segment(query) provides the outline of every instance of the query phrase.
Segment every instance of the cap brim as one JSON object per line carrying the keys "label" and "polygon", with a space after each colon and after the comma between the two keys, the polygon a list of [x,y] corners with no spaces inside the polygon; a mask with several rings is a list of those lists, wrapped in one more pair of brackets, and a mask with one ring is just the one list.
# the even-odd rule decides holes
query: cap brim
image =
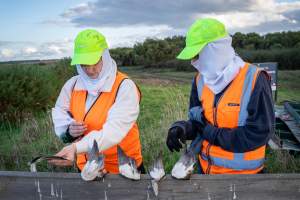
{"label": "cap brim", "polygon": [[97,63],[101,57],[104,50],[100,51],[92,53],[88,53],[74,54],[73,59],[72,57],[71,65],[81,64],[86,65],[93,65]]}
{"label": "cap brim", "polygon": [[186,46],[177,57],[177,59],[179,59],[186,60],[191,59],[197,55],[206,45],[208,43],[204,43],[196,46],[188,47]]}

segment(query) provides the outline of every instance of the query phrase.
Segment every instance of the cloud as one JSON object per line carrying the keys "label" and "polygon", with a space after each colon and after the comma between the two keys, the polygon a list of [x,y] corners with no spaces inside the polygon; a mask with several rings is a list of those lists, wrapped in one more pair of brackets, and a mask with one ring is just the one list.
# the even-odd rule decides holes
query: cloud
{"label": "cloud", "polygon": [[71,23],[78,27],[121,27],[141,25],[144,26],[168,26],[175,30],[180,29],[187,29],[198,17],[214,17],[224,22],[231,31],[241,31],[253,28],[261,32],[268,32],[268,30],[263,29],[258,29],[263,24],[268,26],[272,26],[272,30],[276,30],[276,25],[282,23],[287,23],[287,27],[294,29],[299,29],[300,1],[277,2],[274,0],[247,0],[243,1],[235,0],[226,1],[222,0],[212,0],[208,1],[204,0],[175,0],[154,0],[150,1],[146,0],[129,0],[113,1],[99,0],[95,2],[89,2],[84,4],[80,4],[65,11],[61,16],[66,19]]}
{"label": "cloud", "polygon": [[73,17],[78,15],[82,16],[92,14],[93,6],[93,4],[91,3],[81,3],[77,5],[73,7],[72,7],[64,12],[64,13],[61,14],[62,17],[67,17],[65,18]]}
{"label": "cloud", "polygon": [[44,20],[40,22],[39,23],[39,24],[46,25],[55,25],[63,27],[72,25],[71,24],[70,21],[71,23],[71,20],[67,18],[58,18],[60,19],[54,18],[56,19],[50,19]]}
{"label": "cloud", "polygon": [[63,26],[70,25],[71,19],[77,16],[81,16],[83,17],[87,15],[92,14],[92,10],[93,4],[91,3],[81,3],[79,4],[74,6],[68,9],[59,16],[61,18],[54,17],[56,18],[47,19],[40,22],[41,24],[52,25],[56,25]]}
{"label": "cloud", "polygon": [[0,58],[3,57],[5,59],[10,59],[14,56],[14,52],[10,49],[4,48],[6,49],[1,49],[0,52]]}
{"label": "cloud", "polygon": [[0,48],[11,47],[16,47],[21,45],[25,46],[23,45],[29,45],[34,44],[33,42],[29,41],[1,41],[0,39]]}
{"label": "cloud", "polygon": [[37,48],[33,47],[27,47],[22,50],[22,51],[24,54],[31,55],[36,53],[37,52]]}
{"label": "cloud", "polygon": [[0,47],[4,47],[11,44],[13,42],[7,41],[0,41]]}
{"label": "cloud", "polygon": [[216,18],[217,19],[221,21],[227,25],[227,28],[231,29],[238,28],[242,28],[252,26],[256,26],[260,24],[268,21],[272,18],[272,21],[280,21],[285,17],[281,15],[276,15],[263,13],[251,12],[227,12],[229,13],[221,14],[217,14],[213,13],[209,14],[201,14],[197,15],[197,18],[210,17]]}
{"label": "cloud", "polygon": [[281,13],[295,11],[300,10],[300,1],[296,1],[292,2],[283,2],[275,3],[274,9],[275,9],[279,12]]}
{"label": "cloud", "polygon": [[173,27],[183,27],[194,20],[192,15],[196,13],[219,12],[225,12],[231,9],[242,9],[247,10],[251,3],[246,1],[233,0],[229,1],[219,0],[212,0],[208,1],[202,0],[176,0],[178,1],[170,0],[154,0],[150,1],[144,0],[131,0],[113,1],[100,0],[79,5],[69,9],[62,14],[61,16],[65,18],[69,18],[71,22],[80,27],[95,26],[109,27],[135,25],[167,25]]}
{"label": "cloud", "polygon": [[[72,40],[68,38],[64,39],[50,42],[40,43],[40,44],[25,42],[16,42],[4,41],[0,41],[0,61],[20,60],[37,59],[46,59],[59,58],[68,57],[71,55],[72,49]],[[1,46],[1,44],[5,44],[5,47]]]}
{"label": "cloud", "polygon": [[184,31],[176,33],[173,29],[172,27],[164,25],[151,26],[141,25],[138,25],[134,26],[130,26],[114,28],[95,28],[99,31],[105,35],[108,42],[110,48],[129,46],[133,46],[136,42],[141,42],[145,40],[147,38],[164,38],[168,36],[171,36],[175,34],[179,35],[180,34],[184,34]]}
{"label": "cloud", "polygon": [[299,24],[300,20],[300,9],[296,10],[292,10],[284,13],[284,17],[285,16],[290,19],[292,19],[293,22],[296,23],[298,22]]}

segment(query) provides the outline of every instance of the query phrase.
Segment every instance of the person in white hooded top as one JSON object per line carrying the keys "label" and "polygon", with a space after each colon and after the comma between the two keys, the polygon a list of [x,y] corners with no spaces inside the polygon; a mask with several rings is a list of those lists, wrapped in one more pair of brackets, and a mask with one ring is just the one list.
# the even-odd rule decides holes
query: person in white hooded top
{"label": "person in white hooded top", "polygon": [[[115,62],[110,56],[107,44],[103,35],[95,30],[88,29],[79,33],[75,40],[74,55],[72,59],[71,65],[76,65],[78,75],[73,77],[66,82],[61,91],[54,108],[52,110],[52,116],[56,135],[61,138],[64,143],[73,143],[65,147],[55,155],[61,156],[71,161],[75,161],[75,156],[77,156],[77,166],[81,171],[86,161],[86,157],[78,156],[81,154],[86,153],[92,148],[94,140],[96,141],[100,152],[109,154],[106,158],[105,163],[106,171],[113,173],[118,173],[117,163],[115,161],[117,156],[116,145],[121,145],[128,154],[135,159],[141,170],[143,170],[141,148],[139,137],[139,132],[136,123],[139,113],[140,94],[138,89],[134,82],[125,75],[119,72]],[[51,160],[51,164],[63,165],[66,163],[58,160]],[[82,94],[84,95],[83,101],[75,99],[80,99]],[[97,120],[89,118],[97,118]],[[83,108],[78,107],[83,106]]]}

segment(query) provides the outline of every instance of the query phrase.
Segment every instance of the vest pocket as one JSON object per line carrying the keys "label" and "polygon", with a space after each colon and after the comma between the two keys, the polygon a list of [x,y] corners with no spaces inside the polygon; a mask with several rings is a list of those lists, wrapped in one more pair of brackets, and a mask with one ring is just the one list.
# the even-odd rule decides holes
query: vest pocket
{"label": "vest pocket", "polygon": [[229,112],[239,112],[240,110],[240,104],[238,103],[227,103],[223,108],[224,111]]}
{"label": "vest pocket", "polygon": [[240,107],[239,105],[235,103],[231,103],[231,106],[227,104],[223,107],[218,107],[218,114],[217,118],[219,127],[230,128],[234,128],[238,126],[238,119],[239,117]]}

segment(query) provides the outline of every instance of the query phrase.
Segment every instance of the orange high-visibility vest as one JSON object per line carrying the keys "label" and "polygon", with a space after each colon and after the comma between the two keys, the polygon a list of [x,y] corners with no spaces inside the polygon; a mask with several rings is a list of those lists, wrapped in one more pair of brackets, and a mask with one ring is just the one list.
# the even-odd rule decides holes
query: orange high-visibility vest
{"label": "orange high-visibility vest", "polygon": [[[75,120],[84,122],[87,126],[87,130],[84,132],[84,136],[88,134],[93,130],[101,130],[106,120],[109,110],[114,103],[120,86],[123,80],[129,78],[124,74],[117,72],[116,79],[114,83],[110,92],[104,92],[100,94],[93,104],[89,110],[85,114],[85,107],[87,94],[86,90],[73,90],[71,96],[70,106],[70,110]],[[136,161],[138,167],[142,162],[141,146],[139,136],[139,132],[138,127],[135,122],[133,126],[129,131],[123,140],[118,144],[124,151],[126,155],[132,158]],[[104,158],[104,166],[106,170],[110,173],[119,173],[118,167],[117,146],[116,145],[104,151],[103,150]],[[87,161],[87,155],[84,153],[77,155],[77,165],[80,170],[82,170]],[[140,94],[138,90],[139,98]]]}
{"label": "orange high-visibility vest", "polygon": [[[197,75],[196,82],[199,100],[201,102],[205,117],[210,124],[220,128],[236,128],[239,126],[244,126],[248,115],[247,107],[260,70],[255,66],[247,63],[240,71],[217,102],[216,106],[214,108],[214,101],[215,95],[204,83],[200,74]],[[251,151],[243,153],[235,153],[227,151],[218,146],[211,144],[206,140],[204,140],[199,157],[200,164],[204,173],[211,174],[253,174],[262,170],[265,157],[265,145]]]}

